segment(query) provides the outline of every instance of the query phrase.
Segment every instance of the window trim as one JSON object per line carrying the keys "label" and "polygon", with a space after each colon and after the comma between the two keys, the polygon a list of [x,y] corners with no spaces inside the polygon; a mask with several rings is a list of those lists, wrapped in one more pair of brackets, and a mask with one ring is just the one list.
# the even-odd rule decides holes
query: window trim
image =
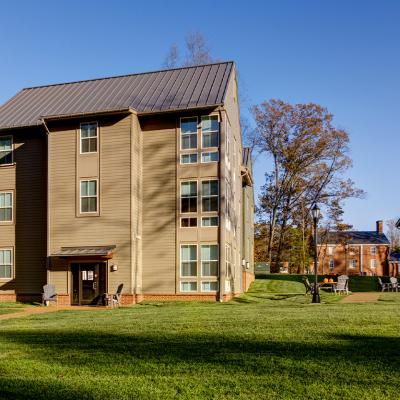
{"label": "window trim", "polygon": [[[197,152],[194,152],[190,153],[181,153],[180,156],[180,165],[194,165],[198,164],[198,154]],[[182,161],[182,157],[187,155],[196,155],[196,162],[183,163]]]}
{"label": "window trim", "polygon": [[[85,178],[79,180],[79,214],[82,215],[99,215],[99,179],[97,178]],[[96,211],[90,211],[86,212],[82,211],[82,188],[81,183],[84,182],[90,182],[92,181],[96,181],[96,196],[85,196],[85,198],[92,197],[96,197]]]}
{"label": "window trim", "polygon": [[[201,164],[203,164],[218,163],[219,161],[219,150],[214,150],[216,151],[205,151],[201,152]],[[212,153],[217,153],[218,157],[217,161],[203,161],[203,155],[206,154],[210,154]]]}
{"label": "window trim", "polygon": [[[180,218],[180,228],[185,229],[197,229],[198,227],[198,220],[197,216],[195,217],[189,217],[185,216]],[[196,221],[196,226],[182,226],[182,219],[196,219],[197,223]],[[194,214],[193,212],[192,214]],[[186,216],[186,213],[185,214]]]}
{"label": "window trim", "polygon": [[[219,213],[220,209],[220,180],[217,178],[202,178],[201,181],[201,197],[200,195],[201,201],[201,213],[211,214],[212,213]],[[218,185],[218,194],[216,195],[207,196],[203,196],[203,182],[205,182],[206,181],[217,181]],[[203,208],[203,198],[206,197],[217,197],[217,210],[211,211],[204,211]]]}
{"label": "window trim", "polygon": [[[5,191],[0,191],[0,195],[3,194],[11,194],[11,220],[7,221],[0,221],[0,225],[9,225],[14,223],[14,192],[11,190],[3,190]],[[5,206],[4,208],[6,208]]]}
{"label": "window trim", "polygon": [[[370,259],[370,268],[375,270],[377,266],[377,261],[374,257],[374,259]],[[373,265],[374,264],[376,265]]]}
{"label": "window trim", "polygon": [[15,262],[14,257],[14,248],[12,247],[2,247],[1,246],[0,251],[11,251],[11,276],[8,278],[5,277],[3,278],[0,277],[0,281],[3,282],[12,280],[15,276],[14,267]]}
{"label": "window trim", "polygon": [[11,161],[10,163],[0,164],[0,168],[9,166],[14,165],[14,144],[13,135],[2,135],[1,138],[3,139],[10,138],[11,140]]}
{"label": "window trim", "polygon": [[[186,279],[190,281],[190,280],[197,279],[198,275],[199,253],[199,247],[197,243],[180,243],[179,263],[180,263],[179,268],[179,276],[181,280],[185,280]],[[195,246],[196,248],[196,275],[186,276],[182,276],[182,247],[185,246]],[[189,262],[193,262],[195,261],[191,261]]]}
{"label": "window trim", "polygon": [[[217,278],[220,274],[220,262],[219,243],[215,242],[207,243],[200,243],[200,277],[202,278],[206,278],[207,280],[211,280],[211,278]],[[208,262],[217,262],[217,268],[216,275],[203,275],[203,262],[201,250],[203,246],[217,246],[217,250],[218,258],[217,260],[205,260]]]}
{"label": "window trim", "polygon": [[[196,150],[200,147],[198,145],[198,141],[199,125],[198,116],[193,116],[189,117],[180,117],[179,130],[179,147],[180,151],[183,151]],[[196,119],[196,146],[195,148],[183,149],[182,146],[182,130],[181,128],[182,124],[182,120],[184,120],[185,119]],[[193,134],[195,133],[190,133]]]}
{"label": "window trim", "polygon": [[[198,214],[199,206],[198,208],[199,189],[198,180],[189,179],[185,179],[180,181],[179,190],[179,200],[180,204],[179,206],[180,214],[187,215],[194,215]],[[182,209],[182,183],[186,183],[184,182],[196,182],[196,212],[183,212]],[[185,197],[188,198],[193,198],[191,197]]]}
{"label": "window trim", "polygon": [[[221,122],[218,114],[212,114],[208,115],[202,115],[201,118],[200,130],[201,132],[200,145],[200,149],[219,149],[220,145],[220,130],[221,132],[220,126]],[[210,117],[217,117],[218,125],[218,129],[217,131],[213,130],[207,131],[204,133],[217,133],[217,146],[213,146],[209,147],[210,146],[204,147],[203,144],[203,118],[207,118]]]}
{"label": "window trim", "polygon": [[[209,215],[207,216],[202,216],[201,219],[201,227],[204,228],[208,229],[209,228],[215,228],[219,227],[219,216],[217,215]],[[203,225],[203,219],[205,219],[206,218],[217,218],[217,225],[211,225],[207,226]]]}
{"label": "window trim", "polygon": [[[80,155],[82,155],[95,154],[99,152],[99,126],[97,121],[87,121],[89,122],[84,122],[80,123],[79,133],[79,137]],[[96,126],[96,137],[95,135],[97,145],[96,147],[96,151],[84,152],[82,152],[82,139],[88,139],[86,138],[82,138],[82,125],[89,125],[91,124],[95,124]],[[90,137],[93,138],[95,137]]]}
{"label": "window trim", "polygon": [[[217,280],[204,280],[206,281],[201,281],[200,285],[200,289],[202,293],[217,293],[219,290],[219,281]],[[217,288],[214,290],[203,290],[203,283],[215,283],[217,284]]]}

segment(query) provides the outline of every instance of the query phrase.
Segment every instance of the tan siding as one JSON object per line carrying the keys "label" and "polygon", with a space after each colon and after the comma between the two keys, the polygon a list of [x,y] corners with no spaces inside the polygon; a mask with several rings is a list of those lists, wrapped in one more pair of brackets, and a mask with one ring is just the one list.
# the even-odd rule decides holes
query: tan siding
{"label": "tan siding", "polygon": [[143,293],[175,293],[175,266],[176,262],[175,245],[176,226],[175,222],[176,214],[176,133],[174,117],[158,117],[158,119],[142,118],[141,125],[143,140],[143,234],[142,240],[143,250]]}

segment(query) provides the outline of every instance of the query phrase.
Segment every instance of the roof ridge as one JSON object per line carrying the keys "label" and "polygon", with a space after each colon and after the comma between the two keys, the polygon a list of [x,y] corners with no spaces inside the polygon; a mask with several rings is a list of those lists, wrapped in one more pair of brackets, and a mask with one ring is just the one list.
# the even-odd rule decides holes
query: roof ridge
{"label": "roof ridge", "polygon": [[136,73],[126,74],[111,76],[96,78],[81,80],[65,82],[50,84],[28,87],[22,88],[20,91],[37,89],[41,88],[58,86],[74,84],[88,82],[111,79],[128,77],[142,75],[158,73],[163,72],[180,70],[187,69],[202,67],[215,65],[226,64],[234,64],[233,59],[228,61],[222,61],[204,64],[189,66],[170,68],[161,69],[143,72]]}

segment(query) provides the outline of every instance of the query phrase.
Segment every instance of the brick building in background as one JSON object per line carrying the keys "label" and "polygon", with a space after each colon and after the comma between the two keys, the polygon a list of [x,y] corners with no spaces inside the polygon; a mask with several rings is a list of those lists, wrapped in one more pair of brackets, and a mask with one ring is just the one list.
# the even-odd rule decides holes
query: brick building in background
{"label": "brick building in background", "polygon": [[321,242],[318,247],[319,249],[319,265],[318,270],[320,274],[327,275],[335,275],[339,274],[354,275],[380,276],[388,274],[388,265],[390,249],[390,243],[383,231],[383,221],[376,221],[376,231],[353,231],[329,232],[325,237],[321,237]]}

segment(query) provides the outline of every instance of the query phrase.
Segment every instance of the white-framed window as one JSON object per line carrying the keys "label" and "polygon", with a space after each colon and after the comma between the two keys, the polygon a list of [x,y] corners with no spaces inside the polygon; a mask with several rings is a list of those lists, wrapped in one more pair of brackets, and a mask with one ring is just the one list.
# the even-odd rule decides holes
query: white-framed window
{"label": "white-framed window", "polygon": [[3,165],[8,165],[13,163],[13,137],[11,136],[0,136],[0,166]]}
{"label": "white-framed window", "polygon": [[203,277],[214,276],[218,276],[218,262],[219,258],[218,253],[218,245],[214,244],[208,244],[206,245],[201,245],[201,273]]}
{"label": "white-framed window", "polygon": [[215,152],[203,152],[201,155],[201,162],[204,163],[218,162],[219,160],[219,152],[217,151],[213,151]]}
{"label": "white-framed window", "polygon": [[327,254],[329,255],[333,255],[333,246],[328,246],[327,249]]}
{"label": "white-framed window", "polygon": [[219,184],[218,180],[202,180],[202,190],[201,194],[202,198],[202,212],[218,212],[219,204]]}
{"label": "white-framed window", "polygon": [[181,282],[181,292],[197,292],[197,282],[195,281],[185,281]]}
{"label": "white-framed window", "polygon": [[202,227],[217,227],[219,223],[219,219],[218,216],[211,216],[209,217],[202,217]]}
{"label": "white-framed window", "polygon": [[13,275],[13,253],[12,249],[0,249],[0,279],[11,279]]}
{"label": "white-framed window", "polygon": [[219,121],[217,115],[212,115],[210,116],[204,116],[201,118],[202,126],[202,148],[219,147]]}
{"label": "white-framed window", "polygon": [[203,281],[205,282],[201,282],[201,291],[204,292],[213,292],[218,291],[218,282],[216,281]]}
{"label": "white-framed window", "polygon": [[330,270],[333,270],[335,266],[335,263],[333,259],[330,259],[329,262],[329,266]]}
{"label": "white-framed window", "polygon": [[185,218],[181,218],[181,228],[188,228],[197,227],[197,218],[195,217],[183,217]]}
{"label": "white-framed window", "polygon": [[349,261],[349,268],[355,268],[356,266],[356,260],[352,259]]}
{"label": "white-framed window", "polygon": [[197,159],[198,157],[197,153],[190,153],[186,154],[181,154],[181,164],[195,164],[197,163]]}
{"label": "white-framed window", "polygon": [[181,213],[197,213],[197,181],[181,181]]}
{"label": "white-framed window", "polygon": [[181,263],[181,277],[197,277],[197,244],[181,244],[181,255],[180,259]]}
{"label": "white-framed window", "polygon": [[92,122],[88,123],[80,123],[80,150],[81,154],[90,153],[96,153],[98,149],[98,126],[97,122]]}
{"label": "white-framed window", "polygon": [[197,117],[191,117],[187,118],[181,118],[180,122],[181,142],[181,150],[193,149],[197,149],[197,129],[198,121]]}
{"label": "white-framed window", "polygon": [[12,222],[13,220],[13,193],[11,192],[0,192],[0,223],[3,222]]}
{"label": "white-framed window", "polygon": [[375,256],[377,251],[377,250],[376,246],[371,246],[370,250],[371,254],[371,255]]}
{"label": "white-framed window", "polygon": [[98,213],[98,180],[80,180],[80,213]]}
{"label": "white-framed window", "polygon": [[370,267],[373,269],[375,269],[377,264],[376,259],[371,259],[370,262]]}

